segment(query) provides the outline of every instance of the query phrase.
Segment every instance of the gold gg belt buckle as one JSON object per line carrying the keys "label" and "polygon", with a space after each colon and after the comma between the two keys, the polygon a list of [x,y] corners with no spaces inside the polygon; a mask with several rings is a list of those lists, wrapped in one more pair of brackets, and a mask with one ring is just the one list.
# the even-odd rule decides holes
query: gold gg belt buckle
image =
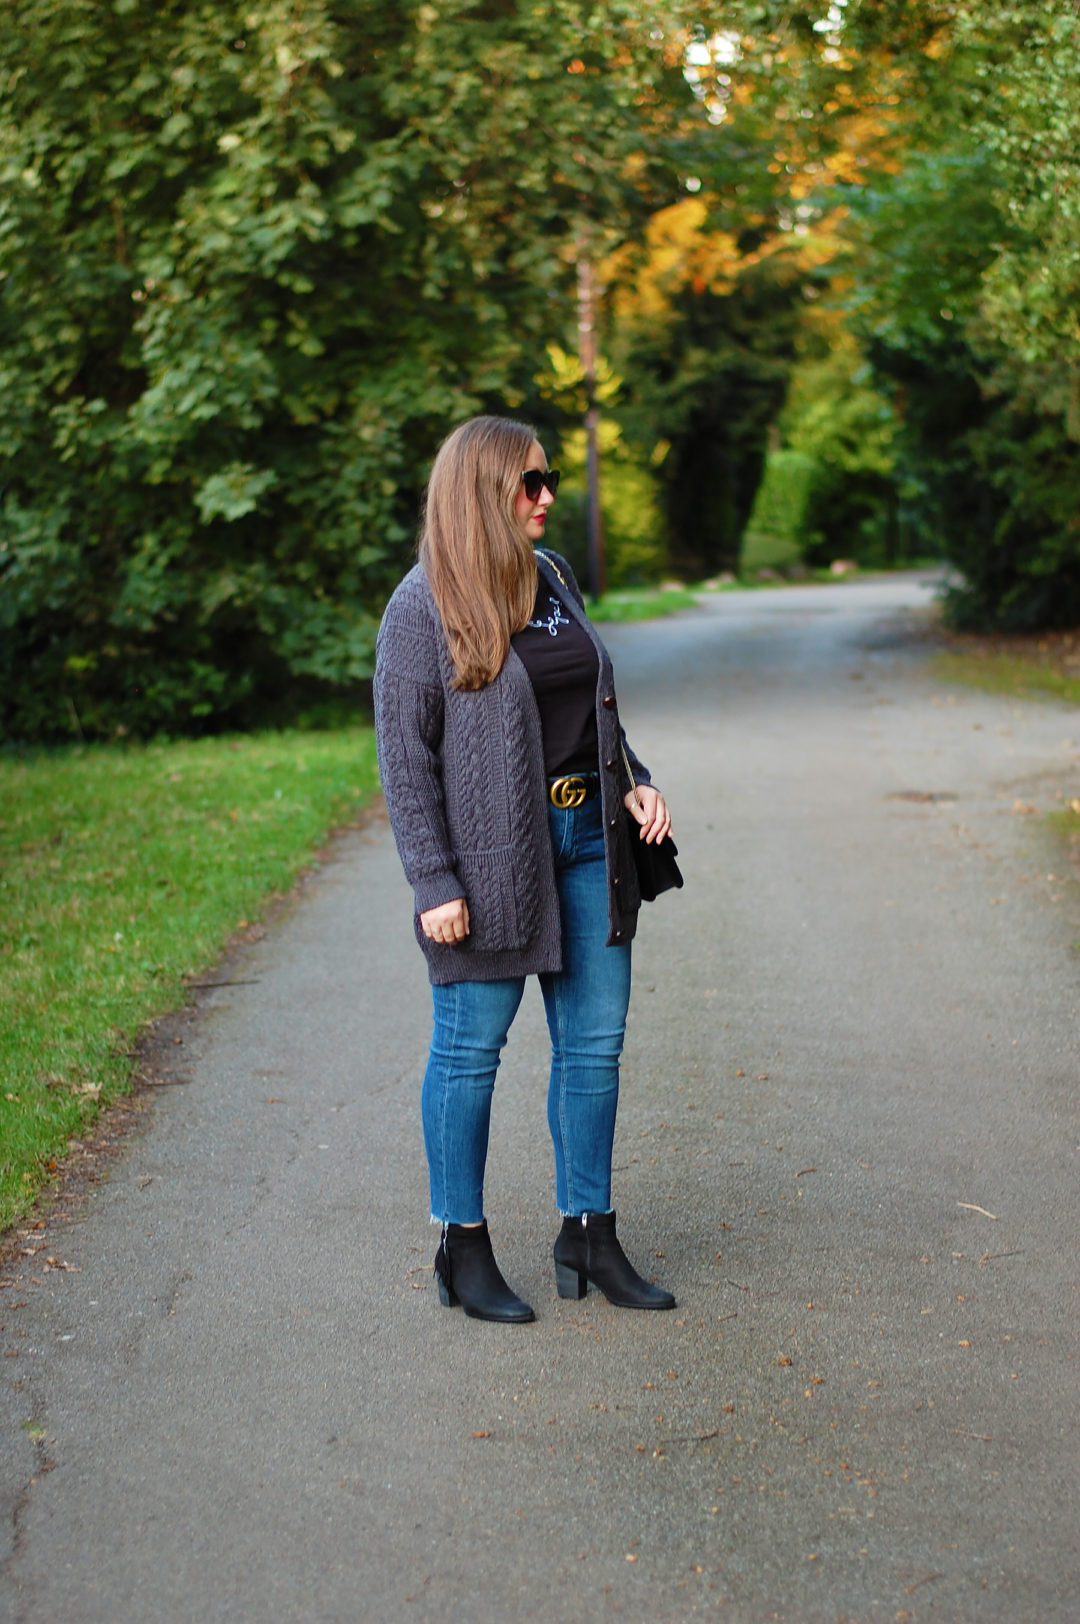
{"label": "gold gg belt buckle", "polygon": [[549,793],[552,804],[556,807],[562,809],[576,808],[583,804],[587,795],[587,786],[584,778],[578,774],[556,778],[550,786]]}

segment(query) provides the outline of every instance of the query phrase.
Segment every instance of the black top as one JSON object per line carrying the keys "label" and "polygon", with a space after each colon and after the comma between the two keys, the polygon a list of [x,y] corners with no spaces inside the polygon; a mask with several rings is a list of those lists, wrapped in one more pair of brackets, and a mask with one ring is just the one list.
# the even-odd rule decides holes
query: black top
{"label": "black top", "polygon": [[597,651],[583,627],[578,625],[541,575],[532,620],[510,639],[530,678],[540,713],[547,776],[598,770],[599,752],[595,705],[599,665]]}

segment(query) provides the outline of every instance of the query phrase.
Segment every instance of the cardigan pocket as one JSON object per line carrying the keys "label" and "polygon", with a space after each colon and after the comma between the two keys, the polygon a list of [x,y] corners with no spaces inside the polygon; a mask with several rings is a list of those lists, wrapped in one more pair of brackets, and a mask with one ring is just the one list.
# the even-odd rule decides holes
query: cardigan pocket
{"label": "cardigan pocket", "polygon": [[537,927],[536,909],[527,906],[528,898],[521,894],[536,888],[521,885],[521,851],[507,845],[474,852],[457,852],[454,866],[463,885],[469,911],[470,931],[467,943],[473,950],[483,952],[517,950],[527,946]]}

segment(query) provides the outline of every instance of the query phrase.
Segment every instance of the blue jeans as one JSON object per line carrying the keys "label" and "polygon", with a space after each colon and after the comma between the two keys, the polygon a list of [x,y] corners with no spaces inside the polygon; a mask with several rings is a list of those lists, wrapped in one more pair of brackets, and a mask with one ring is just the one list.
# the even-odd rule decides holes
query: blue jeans
{"label": "blue jeans", "polygon": [[[562,970],[539,976],[553,1046],[547,1108],[555,1158],[557,1206],[563,1215],[610,1211],[612,1150],[619,1088],[619,1067],[630,991],[631,948],[607,946],[607,892],[601,803],[598,796],[576,809],[548,808],[562,927]],[[483,1191],[492,1097],[501,1052],[523,995],[525,977],[486,982],[463,982],[433,987],[434,1030],[421,1101],[434,1221],[476,1224],[484,1218]]]}

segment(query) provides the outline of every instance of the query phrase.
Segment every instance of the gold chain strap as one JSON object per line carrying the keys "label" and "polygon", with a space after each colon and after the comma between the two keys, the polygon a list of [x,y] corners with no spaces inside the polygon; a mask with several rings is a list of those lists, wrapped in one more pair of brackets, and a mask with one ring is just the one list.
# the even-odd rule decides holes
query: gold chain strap
{"label": "gold chain strap", "polygon": [[542,549],[536,549],[538,556],[542,557],[556,575],[565,589],[569,591],[568,584],[560,569],[549,553]]}
{"label": "gold chain strap", "polygon": [[639,806],[642,805],[635,777],[633,773],[625,747],[625,745],[620,738],[620,748],[624,765],[626,770],[635,800]]}

